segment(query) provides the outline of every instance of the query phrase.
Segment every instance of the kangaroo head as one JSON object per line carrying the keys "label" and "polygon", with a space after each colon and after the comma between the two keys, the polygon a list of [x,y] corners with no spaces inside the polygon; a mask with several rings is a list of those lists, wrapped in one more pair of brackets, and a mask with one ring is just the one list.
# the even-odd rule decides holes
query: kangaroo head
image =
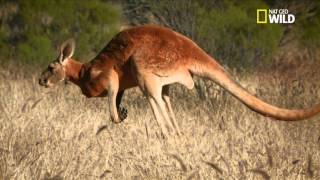
{"label": "kangaroo head", "polygon": [[66,41],[60,46],[60,53],[57,59],[56,59],[48,65],[48,66],[42,73],[39,80],[39,84],[42,86],[48,87],[52,87],[53,86],[59,82],[65,80],[66,76],[65,67],[68,62],[68,61],[73,55],[75,47],[75,43],[73,39],[70,39]]}

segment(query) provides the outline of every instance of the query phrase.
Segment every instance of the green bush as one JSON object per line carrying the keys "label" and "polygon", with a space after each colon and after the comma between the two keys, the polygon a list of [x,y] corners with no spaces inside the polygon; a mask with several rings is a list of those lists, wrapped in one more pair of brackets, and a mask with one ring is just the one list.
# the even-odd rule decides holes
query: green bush
{"label": "green bush", "polygon": [[[57,56],[56,51],[57,47],[65,40],[71,37],[75,39],[77,44],[76,49],[76,58],[88,60],[88,58],[92,58],[111,38],[119,29],[121,14],[120,8],[109,3],[99,0],[83,1],[85,0],[58,0],[54,1],[50,0],[17,0],[16,3],[18,9],[4,25],[8,27],[10,35],[4,38],[8,47],[12,47],[10,51],[14,51],[14,59],[18,59],[26,63],[46,63],[53,60]],[[0,47],[3,40],[0,32]],[[5,1],[8,3],[11,1]]]}
{"label": "green bush", "polygon": [[54,57],[53,54],[54,50],[52,48],[52,44],[51,40],[46,37],[42,36],[29,36],[26,41],[22,42],[18,44],[17,49],[19,59],[23,60],[29,63],[38,63],[42,64],[46,63],[51,60],[52,61]]}
{"label": "green bush", "polygon": [[310,3],[308,6],[301,6],[304,7],[298,15],[296,15],[296,22],[294,27],[294,31],[299,40],[300,40],[302,47],[306,47],[311,51],[315,51],[319,50],[320,44],[320,1]]}
{"label": "green bush", "polygon": [[[0,28],[0,57],[4,58],[2,59],[8,59],[6,58],[10,57],[10,48],[11,47],[7,46],[7,38],[8,36],[6,32]],[[2,62],[1,60],[0,62]]]}
{"label": "green bush", "polygon": [[198,8],[196,16],[197,22],[197,27],[196,29],[199,41],[205,43],[204,48],[215,57],[232,66],[249,67],[254,65],[268,62],[276,50],[281,39],[283,28],[281,25],[267,24],[256,24],[256,9],[263,8],[268,8],[268,6],[261,1],[251,1],[247,3],[236,3],[236,1],[230,1],[224,0],[222,8],[217,8],[207,9],[200,6]]}

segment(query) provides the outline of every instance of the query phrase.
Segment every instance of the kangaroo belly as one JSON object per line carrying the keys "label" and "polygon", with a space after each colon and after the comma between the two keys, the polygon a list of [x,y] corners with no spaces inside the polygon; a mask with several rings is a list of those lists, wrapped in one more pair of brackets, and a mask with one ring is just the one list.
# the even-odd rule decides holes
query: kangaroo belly
{"label": "kangaroo belly", "polygon": [[189,89],[193,89],[194,85],[194,82],[191,75],[188,71],[179,71],[177,72],[167,76],[163,76],[161,77],[161,81],[162,85],[172,84],[173,83],[177,83],[181,84],[185,86]]}

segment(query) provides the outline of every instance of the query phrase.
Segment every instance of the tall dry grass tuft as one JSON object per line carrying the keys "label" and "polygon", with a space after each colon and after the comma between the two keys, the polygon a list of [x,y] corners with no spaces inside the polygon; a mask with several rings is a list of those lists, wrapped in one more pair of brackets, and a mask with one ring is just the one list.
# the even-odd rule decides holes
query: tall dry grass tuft
{"label": "tall dry grass tuft", "polygon": [[[159,131],[147,101],[137,89],[131,89],[125,93],[123,104],[128,110],[128,117],[122,124],[113,124],[109,119],[107,102],[105,98],[86,99],[74,85],[63,83],[52,89],[44,89],[39,87],[37,83],[37,73],[29,73],[16,67],[12,67],[8,69],[0,68],[0,179],[260,179],[320,179],[320,125],[319,116],[307,121],[296,122],[292,123],[272,121],[251,111],[213,83],[208,81],[197,81],[205,87],[202,93],[204,97],[200,98],[196,90],[189,91],[178,85],[174,87],[171,93],[174,111],[184,135],[180,137],[166,140],[159,138]],[[308,70],[298,68],[295,73],[288,75],[280,71],[258,72],[252,75],[238,76],[235,78],[253,93],[270,103],[284,107],[303,107],[310,106],[320,101],[319,72],[309,67]],[[96,135],[100,127],[105,125],[106,128]]]}

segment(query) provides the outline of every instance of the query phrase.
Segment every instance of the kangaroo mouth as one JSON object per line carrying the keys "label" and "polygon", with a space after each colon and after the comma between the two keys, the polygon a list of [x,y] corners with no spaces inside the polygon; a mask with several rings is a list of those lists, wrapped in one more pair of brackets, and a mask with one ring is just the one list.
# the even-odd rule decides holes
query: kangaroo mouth
{"label": "kangaroo mouth", "polygon": [[51,87],[47,84],[38,84],[42,87],[47,88]]}
{"label": "kangaroo mouth", "polygon": [[51,84],[50,86],[50,83],[44,80],[40,79],[39,80],[39,85],[43,87],[48,88],[52,86]]}

